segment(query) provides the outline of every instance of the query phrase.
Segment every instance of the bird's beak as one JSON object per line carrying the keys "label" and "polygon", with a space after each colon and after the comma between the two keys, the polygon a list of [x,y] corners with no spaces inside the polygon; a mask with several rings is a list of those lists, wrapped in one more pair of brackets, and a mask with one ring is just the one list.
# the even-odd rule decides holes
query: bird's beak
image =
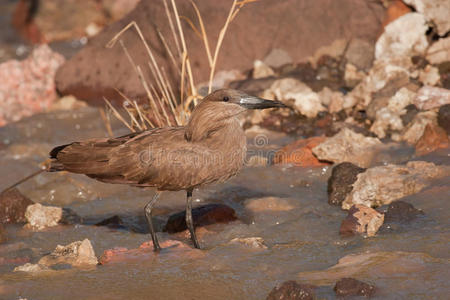
{"label": "bird's beak", "polygon": [[248,109],[262,109],[280,107],[287,107],[286,105],[279,101],[273,100],[269,100],[247,95],[242,97],[241,98],[239,104],[240,105]]}

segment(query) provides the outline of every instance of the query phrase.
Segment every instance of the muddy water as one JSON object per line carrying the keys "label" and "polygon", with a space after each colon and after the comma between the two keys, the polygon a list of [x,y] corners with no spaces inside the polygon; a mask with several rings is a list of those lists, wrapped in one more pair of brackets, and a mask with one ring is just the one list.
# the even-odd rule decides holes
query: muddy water
{"label": "muddy water", "polygon": [[[416,254],[397,265],[393,260],[389,266],[372,270],[368,267],[355,278],[375,284],[378,290],[375,298],[410,299],[443,299],[448,297],[450,221],[448,197],[450,189],[446,180],[438,181],[422,192],[404,199],[416,207],[423,209],[426,215],[413,223],[383,229],[377,236],[370,238],[358,237],[343,239],[338,234],[340,223],[347,213],[327,204],[326,182],[330,173],[329,167],[297,168],[269,166],[245,168],[241,174],[224,184],[213,185],[194,192],[195,206],[210,203],[224,203],[236,209],[239,220],[229,224],[215,224],[199,230],[200,242],[205,249],[200,255],[172,255],[170,249],[163,250],[158,256],[84,269],[64,268],[40,275],[11,272],[17,264],[0,264],[0,299],[120,299],[264,299],[275,284],[287,280],[303,280],[298,274],[324,270],[336,264],[339,259],[349,254],[402,251]],[[85,225],[60,226],[40,232],[33,232],[18,225],[7,225],[8,241],[0,246],[0,256],[10,259],[24,258],[36,262],[59,244],[63,245],[86,238],[90,239],[98,257],[106,250],[115,247],[135,248],[149,239],[145,225],[142,209],[154,191],[99,183],[83,176],[67,174],[52,173],[40,175],[21,186],[20,190],[33,200],[44,204],[70,207],[85,219]],[[97,110],[89,108],[83,110],[39,115],[0,129],[0,190],[32,171],[52,146],[78,139],[105,136],[106,130]],[[183,210],[185,202],[184,193],[163,193],[155,211],[157,227],[161,229],[170,214]],[[293,209],[285,211],[251,211],[244,206],[249,197],[275,196],[283,198]],[[269,249],[256,250],[228,244],[234,237],[262,237]],[[89,225],[113,215],[120,215],[129,229],[117,230]],[[287,142],[292,138],[269,133],[269,144],[264,146],[265,154]],[[316,280],[318,298],[334,299],[333,285]],[[190,245],[190,241],[182,234],[170,235],[159,231],[161,240],[178,239]],[[396,149],[395,160],[410,158],[411,150]],[[442,153],[427,159],[447,163],[448,153]],[[116,135],[128,132],[116,123],[112,125]],[[328,274],[319,277],[326,282]],[[249,136],[250,143],[255,139]]]}

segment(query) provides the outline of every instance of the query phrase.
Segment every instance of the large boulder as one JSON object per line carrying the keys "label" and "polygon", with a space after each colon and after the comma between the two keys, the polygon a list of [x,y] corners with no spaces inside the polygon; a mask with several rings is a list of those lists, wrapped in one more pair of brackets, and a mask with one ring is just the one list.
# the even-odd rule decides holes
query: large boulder
{"label": "large boulder", "polygon": [[[271,52],[282,48],[294,62],[303,61],[320,47],[330,45],[335,39],[362,39],[373,44],[380,29],[379,19],[384,15],[384,7],[374,2],[351,0],[286,0],[281,2],[276,0],[266,0],[244,6],[231,24],[224,40],[216,70],[251,69],[255,60],[270,56]],[[56,80],[57,88],[63,95],[72,94],[78,98],[103,104],[103,95],[113,100],[123,99],[115,90],[116,88],[132,98],[145,97],[146,93],[122,48],[118,45],[111,49],[106,49],[105,45],[123,28],[132,21],[136,21],[154,52],[156,59],[165,70],[172,81],[178,77],[165,51],[157,32],[158,28],[171,48],[175,49],[164,6],[162,1],[142,0],[133,11],[121,20],[106,28],[73,57],[58,71]],[[196,1],[203,18],[211,47],[215,46],[218,35],[224,23],[231,4],[230,1],[216,1],[200,0]],[[209,64],[202,41],[191,27],[182,21],[190,60],[197,83],[207,80],[209,73]],[[135,62],[143,68],[145,77],[149,77],[148,63],[149,57],[135,30],[129,30],[121,38]],[[188,0],[178,0],[177,3],[179,14],[191,20],[199,28],[196,14]]]}

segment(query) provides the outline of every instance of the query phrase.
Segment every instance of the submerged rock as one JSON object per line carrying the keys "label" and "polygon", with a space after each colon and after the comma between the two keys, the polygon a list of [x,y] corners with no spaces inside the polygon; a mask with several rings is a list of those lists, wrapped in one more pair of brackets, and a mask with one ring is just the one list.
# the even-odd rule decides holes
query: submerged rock
{"label": "submerged rock", "polygon": [[357,296],[370,297],[374,294],[375,290],[375,286],[366,283],[352,278],[341,278],[336,284],[334,288],[335,293],[339,297],[346,297]]}
{"label": "submerged rock", "polygon": [[407,4],[413,6],[416,10],[424,15],[427,20],[436,26],[437,31],[440,36],[444,36],[448,32],[450,31],[450,23],[449,16],[450,6],[450,2],[446,0],[402,0]]}
{"label": "submerged rock", "polygon": [[291,164],[298,167],[318,166],[327,165],[327,163],[320,162],[314,154],[313,156],[312,149],[327,139],[324,137],[313,137],[306,139],[301,139],[294,142],[285,146],[276,152],[273,161],[274,164]]}
{"label": "submerged rock", "polygon": [[373,237],[382,225],[384,220],[384,215],[369,207],[362,205],[358,204],[352,206],[349,210],[346,219],[345,218],[341,224],[340,231],[341,236],[350,236],[356,234],[364,234],[366,233],[368,237]]}
{"label": "submerged rock", "polygon": [[265,197],[263,198],[249,199],[245,201],[245,208],[250,211],[254,213],[258,213],[267,211],[268,212],[274,212],[287,211],[291,210],[295,208],[288,199],[286,199],[275,197]]}
{"label": "submerged rock", "polygon": [[0,243],[4,242],[7,239],[5,230],[2,223],[0,223]]}
{"label": "submerged rock", "polygon": [[340,206],[344,200],[347,195],[351,192],[353,188],[353,184],[357,179],[357,175],[365,171],[366,169],[357,166],[351,163],[347,162],[343,162],[333,167],[331,175],[328,181],[327,192],[328,190],[328,203],[332,205],[336,205]]}
{"label": "submerged rock", "polygon": [[47,266],[51,266],[59,264],[68,264],[74,266],[80,266],[97,265],[98,261],[91,243],[87,238],[82,241],[77,241],[65,246],[58,245],[52,253],[48,255],[43,257],[39,260],[38,264]]}
{"label": "submerged rock", "polygon": [[35,229],[40,230],[49,227],[57,226],[61,219],[63,215],[63,211],[61,207],[44,206],[39,203],[37,203],[27,207],[25,214],[25,216],[30,226]]}
{"label": "submerged rock", "polygon": [[450,37],[446,37],[448,38],[443,38],[438,40],[429,47],[427,51],[426,58],[431,64],[435,64],[436,65],[450,61]]}
{"label": "submerged rock", "polygon": [[393,222],[402,223],[408,223],[414,220],[418,217],[424,215],[424,211],[417,209],[411,204],[400,200],[401,201],[396,201],[390,204],[389,205],[385,213],[384,212],[385,223],[395,223]]}
{"label": "submerged rock", "polygon": [[277,285],[269,294],[266,299],[267,300],[311,300],[315,299],[315,294],[314,292],[315,286],[304,284],[297,283],[296,281],[286,281],[281,284]]}
{"label": "submerged rock", "polygon": [[431,179],[447,176],[450,172],[449,168],[444,166],[437,166],[431,163],[420,161],[412,161],[404,165],[391,165],[379,166],[367,169],[364,173],[358,174],[356,182],[353,185],[353,189],[347,196],[342,205],[342,209],[348,209],[356,204],[361,204],[370,207],[376,207],[390,203],[405,196],[416,193],[428,185]]}
{"label": "submerged rock", "polygon": [[228,243],[233,244],[237,244],[242,245],[248,248],[255,249],[265,249],[269,248],[265,245],[263,238],[259,237],[250,237],[246,238],[235,238],[233,239]]}
{"label": "submerged rock", "polygon": [[[192,214],[193,222],[195,227],[204,226],[217,223],[228,223],[238,219],[237,218],[234,209],[226,205],[220,204],[210,204],[198,207],[192,209]],[[165,226],[164,231],[167,231],[169,233],[174,233],[183,231],[187,229],[185,218],[186,218],[186,213],[183,211],[170,216]]]}
{"label": "submerged rock", "polygon": [[319,112],[327,110],[322,105],[319,96],[309,87],[301,81],[291,78],[283,78],[275,81],[268,90],[264,91],[263,96],[265,98],[272,99],[276,99],[289,105],[289,101],[293,101],[293,107],[300,113],[310,118],[316,117]]}
{"label": "submerged rock", "polygon": [[428,86],[424,86],[419,89],[418,93],[414,100],[414,104],[421,110],[429,110],[434,108],[438,108],[446,104],[450,104],[450,90],[443,88]]}
{"label": "submerged rock", "polygon": [[34,204],[30,199],[25,197],[18,189],[14,188],[9,190],[5,191],[0,194],[0,223],[21,223],[27,221],[25,217],[25,212],[28,206]]}
{"label": "submerged rock", "polygon": [[416,155],[421,156],[419,155],[424,155],[434,151],[440,148],[449,148],[449,139],[446,131],[439,126],[432,123],[426,125],[424,132],[422,136],[418,141],[416,145]]}
{"label": "submerged rock", "polygon": [[438,124],[448,133],[446,134],[450,134],[450,104],[446,104],[446,105],[441,106],[438,113],[437,120]]}
{"label": "submerged rock", "polygon": [[312,149],[312,152],[321,160],[333,162],[335,163],[348,162],[354,163],[360,167],[365,167],[369,166],[375,154],[380,148],[383,145],[377,138],[367,137],[361,134],[356,133],[349,129],[344,128],[337,134]]}

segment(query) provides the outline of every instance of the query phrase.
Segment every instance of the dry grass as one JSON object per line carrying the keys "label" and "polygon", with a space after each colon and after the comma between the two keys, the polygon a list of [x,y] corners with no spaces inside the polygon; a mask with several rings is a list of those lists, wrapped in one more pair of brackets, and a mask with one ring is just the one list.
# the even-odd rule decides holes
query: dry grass
{"label": "dry grass", "polygon": [[[227,18],[220,32],[213,53],[211,49],[201,13],[194,1],[189,0],[196,13],[199,29],[194,24],[191,20],[179,14],[175,0],[164,0],[165,11],[176,49],[171,49],[165,36],[158,30],[158,35],[170,60],[179,76],[179,95],[175,95],[174,88],[169,80],[165,71],[157,62],[151,48],[145,39],[139,26],[135,21],[131,22],[113,37],[106,46],[110,48],[119,42],[146,92],[148,100],[148,105],[139,105],[118,91],[125,100],[123,106],[127,116],[123,117],[115,107],[106,99],[105,100],[110,113],[118,119],[132,131],[139,131],[157,127],[186,125],[193,108],[202,97],[198,94],[183,30],[182,21],[186,22],[202,40],[205,50],[206,58],[209,64],[210,70],[208,86],[208,93],[212,92],[212,85],[218,59],[223,40],[230,24],[244,5],[251,2],[255,2],[260,0],[246,0],[240,1],[234,0],[228,13]],[[136,65],[126,46],[120,38],[124,32],[130,29],[135,29],[149,56],[148,66],[151,76],[149,83],[145,80],[141,66]]]}

